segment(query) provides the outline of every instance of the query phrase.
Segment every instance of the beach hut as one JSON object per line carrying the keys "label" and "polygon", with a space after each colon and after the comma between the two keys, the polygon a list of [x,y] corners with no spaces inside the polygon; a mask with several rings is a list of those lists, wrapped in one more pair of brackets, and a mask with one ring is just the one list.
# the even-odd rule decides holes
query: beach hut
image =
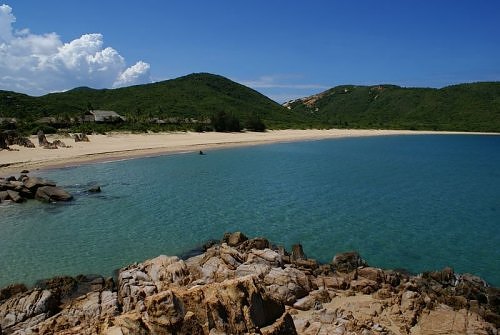
{"label": "beach hut", "polygon": [[90,110],[85,113],[84,118],[84,122],[108,123],[113,123],[126,121],[126,118],[120,115],[114,111],[98,110]]}

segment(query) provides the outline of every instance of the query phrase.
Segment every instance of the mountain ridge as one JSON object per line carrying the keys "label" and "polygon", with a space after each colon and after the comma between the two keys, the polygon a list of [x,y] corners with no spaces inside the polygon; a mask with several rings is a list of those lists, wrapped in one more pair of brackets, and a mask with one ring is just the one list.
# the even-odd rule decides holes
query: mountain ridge
{"label": "mountain ridge", "polygon": [[97,89],[86,87],[78,87],[64,92],[52,93],[37,97],[11,91],[0,91],[0,117],[18,118],[32,124],[38,118],[49,116],[67,120],[76,118],[89,109],[114,110],[132,122],[147,124],[148,120],[172,118],[206,120],[219,113],[224,113],[245,121],[257,116],[270,128],[371,128],[500,132],[500,82],[481,82],[457,84],[439,88],[402,87],[390,84],[372,85],[340,85],[310,96],[289,101],[281,105],[255,90],[216,74],[204,73],[192,73],[178,78],[152,83],[112,89]]}
{"label": "mountain ridge", "polygon": [[306,114],[334,127],[378,128],[427,130],[446,130],[500,132],[500,82],[477,82],[451,85],[441,88],[425,88],[413,87],[409,88],[388,84],[367,86],[359,85],[340,85],[310,96],[285,102],[283,106],[292,111],[297,111]]}

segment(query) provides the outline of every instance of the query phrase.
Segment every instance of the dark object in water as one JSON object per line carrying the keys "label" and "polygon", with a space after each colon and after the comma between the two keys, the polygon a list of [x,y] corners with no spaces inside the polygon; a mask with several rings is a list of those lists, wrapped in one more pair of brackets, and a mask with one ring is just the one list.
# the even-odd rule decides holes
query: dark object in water
{"label": "dark object in water", "polygon": [[95,185],[88,189],[88,192],[93,193],[100,193],[101,191],[101,189],[99,185]]}
{"label": "dark object in water", "polygon": [[199,155],[205,155],[205,154],[201,149],[199,152]]}

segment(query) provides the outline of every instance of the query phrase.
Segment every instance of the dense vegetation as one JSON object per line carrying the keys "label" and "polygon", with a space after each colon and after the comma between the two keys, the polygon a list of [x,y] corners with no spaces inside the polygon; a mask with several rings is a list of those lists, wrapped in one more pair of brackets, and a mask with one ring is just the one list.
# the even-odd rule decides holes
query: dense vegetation
{"label": "dense vegetation", "polygon": [[454,85],[439,89],[425,88],[404,88],[392,85],[366,86],[341,86],[333,88],[315,96],[297,100],[286,104],[291,111],[298,111],[332,127],[437,130],[479,131],[492,132],[500,132],[500,82],[484,82],[478,83]]}
{"label": "dense vegetation", "polygon": [[[243,128],[253,120],[260,120],[268,126],[275,128],[293,127],[304,122],[302,113],[290,111],[256,91],[217,75],[201,73],[155,83],[115,89],[102,89],[98,90],[85,87],[76,88],[67,92],[50,94],[39,97],[32,97],[19,93],[0,91],[0,117],[14,117],[34,126],[33,122],[42,117],[50,116],[58,118],[57,126],[71,125],[71,121],[81,117],[88,110],[112,110],[128,118],[126,123],[112,125],[93,125],[85,124],[71,127],[84,128],[125,129],[142,131],[148,129],[154,130],[187,129],[206,130],[215,128],[209,121],[222,114],[233,122],[238,121]],[[159,119],[167,122],[158,123]]]}
{"label": "dense vegetation", "polygon": [[[500,82],[491,82],[455,85],[440,89],[422,88],[404,88],[391,85],[369,86],[339,86],[314,96],[293,101],[282,106],[254,90],[217,75],[202,73],[160,82],[116,89],[94,89],[82,87],[61,93],[54,93],[39,97],[34,97],[14,92],[0,91],[0,118],[14,117],[19,121],[15,126],[4,123],[1,128],[15,127],[25,132],[36,132],[42,126],[36,121],[43,117],[52,117],[56,120],[43,127],[46,132],[52,132],[62,128],[70,131],[91,132],[105,132],[110,130],[155,131],[175,130],[218,131],[238,131],[242,129],[263,131],[267,128],[371,128],[480,131],[500,132]],[[81,118],[87,110],[112,110],[126,117],[126,122],[111,124],[81,123]]]}

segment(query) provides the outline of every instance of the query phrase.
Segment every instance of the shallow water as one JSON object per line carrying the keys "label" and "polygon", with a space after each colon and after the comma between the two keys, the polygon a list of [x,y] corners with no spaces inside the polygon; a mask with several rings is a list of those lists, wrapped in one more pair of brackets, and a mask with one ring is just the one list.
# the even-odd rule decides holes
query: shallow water
{"label": "shallow water", "polygon": [[[336,252],[358,250],[370,265],[388,268],[403,268],[415,272],[453,266],[456,271],[478,274],[496,286],[500,284],[500,136],[420,135],[338,139],[207,151],[208,155],[184,154],[87,165],[74,168],[44,171],[37,174],[54,180],[77,197],[70,204],[43,204],[33,201],[20,205],[0,205],[0,286],[13,282],[33,283],[37,279],[63,274],[95,273],[110,275],[115,268],[162,254],[179,255],[212,238],[220,238],[224,232],[239,230],[250,236],[262,235],[289,248],[294,243],[301,242],[308,256],[328,263]],[[94,183],[101,185],[103,193],[89,195],[84,191]]]}

